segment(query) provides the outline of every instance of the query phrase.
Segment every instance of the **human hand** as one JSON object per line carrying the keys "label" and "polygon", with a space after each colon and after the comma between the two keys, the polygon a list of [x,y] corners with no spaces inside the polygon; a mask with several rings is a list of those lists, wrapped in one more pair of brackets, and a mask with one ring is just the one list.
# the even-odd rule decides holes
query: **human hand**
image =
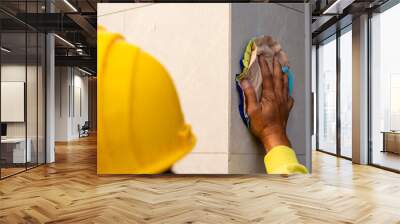
{"label": "human hand", "polygon": [[240,83],[246,97],[247,113],[250,119],[250,127],[253,134],[257,136],[263,144],[265,149],[267,151],[278,145],[284,145],[290,147],[290,142],[286,133],[286,126],[290,111],[293,107],[294,101],[292,97],[288,95],[288,76],[282,72],[281,66],[275,56],[273,59],[273,75],[264,57],[258,56],[259,64],[263,78],[262,87],[262,95],[258,103],[255,90],[248,80],[244,79]]}

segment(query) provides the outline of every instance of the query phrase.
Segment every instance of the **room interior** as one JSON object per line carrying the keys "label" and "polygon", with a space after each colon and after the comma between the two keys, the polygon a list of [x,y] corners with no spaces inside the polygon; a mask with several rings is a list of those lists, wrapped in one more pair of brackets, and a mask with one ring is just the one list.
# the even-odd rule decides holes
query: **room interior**
{"label": "room interior", "polygon": [[2,178],[37,166],[44,163],[45,159],[44,142],[44,129],[45,125],[44,112],[44,95],[45,77],[43,73],[43,67],[45,62],[44,55],[44,35],[32,30],[26,30],[26,32],[9,32],[1,34],[1,43],[7,50],[2,50],[1,64],[1,119],[2,135],[1,144],[1,168]]}
{"label": "room interior", "polygon": [[[60,22],[65,20],[59,20],[61,10],[73,10],[61,2],[39,1],[2,1],[0,5],[1,32],[0,36],[1,52],[1,78],[1,116],[0,179],[6,178],[50,162],[54,162],[54,142],[77,139],[88,134],[90,123],[92,128],[96,128],[96,122],[89,122],[94,113],[95,103],[89,104],[88,100],[95,101],[96,95],[94,83],[93,70],[96,66],[93,57],[93,49],[82,34],[82,28],[68,17],[69,26],[59,26]],[[54,23],[49,25],[43,15],[50,15]],[[89,3],[82,4],[88,11],[93,10]],[[50,74],[58,73],[52,77],[54,85],[49,85]],[[47,32],[57,32],[50,39]],[[67,41],[69,35],[75,39]],[[54,90],[49,97],[49,89]],[[54,128],[49,129],[50,124],[54,125]],[[54,115],[54,120],[48,119]],[[68,33],[61,33],[67,29]],[[53,14],[45,14],[51,11]],[[91,40],[91,44],[95,43]]]}
{"label": "room interior", "polygon": [[[166,223],[216,222],[225,223],[272,222],[291,223],[295,222],[322,223],[396,223],[400,220],[399,183],[400,163],[400,105],[396,97],[400,90],[400,73],[397,61],[400,34],[395,28],[400,18],[400,4],[395,0],[307,0],[310,10],[310,62],[310,84],[300,83],[309,93],[309,119],[303,118],[304,125],[309,125],[309,133],[293,129],[291,135],[305,148],[298,155],[313,168],[311,174],[303,176],[255,175],[227,175],[138,176],[122,175],[100,176],[96,173],[97,128],[96,27],[100,3],[119,2],[108,0],[64,0],[60,1],[36,0],[5,0],[0,2],[0,77],[1,125],[0,172],[0,223],[37,222],[90,222],[109,223],[113,222]],[[99,18],[114,17],[123,21],[111,24],[101,21],[111,30],[128,34],[128,40],[146,44],[146,40],[132,35],[135,31],[125,31],[130,25],[125,20],[138,5],[125,2],[108,6]],[[202,147],[220,150],[224,156],[237,152],[249,145],[256,144],[250,135],[243,145],[230,140],[216,143],[211,141],[199,142]],[[238,65],[224,68],[226,78],[223,89],[231,92],[219,99],[219,116],[228,114],[237,105],[220,102],[236,96],[229,82]],[[184,80],[184,75],[175,65],[173,75],[183,80],[177,82],[178,91],[189,92],[187,85],[193,85],[193,80]],[[240,118],[232,113],[220,127],[227,131],[235,125],[223,125]],[[190,96],[181,96],[185,114],[191,111]],[[219,169],[220,164],[212,162],[202,168],[181,164],[192,169]],[[225,160],[228,169],[223,172],[235,171],[235,161]],[[229,134],[242,136],[245,129],[235,128]],[[244,167],[249,170],[261,170],[258,163]],[[240,43],[242,29],[234,30],[240,38],[228,41]],[[141,10],[159,5],[147,2]],[[200,128],[199,133],[206,138],[211,136]],[[154,33],[154,26],[148,29],[142,26],[143,31]],[[226,52],[226,56],[237,62],[237,55],[232,57]],[[296,6],[293,13],[300,14],[301,10]],[[192,119],[203,116],[200,110]],[[226,45],[232,52],[240,49]],[[274,2],[281,5],[298,3]],[[229,13],[228,9],[218,13]]]}
{"label": "room interior", "polygon": [[[360,27],[355,27],[355,22],[347,15],[342,18],[339,30],[326,30],[316,36],[313,40],[313,62],[316,66],[313,70],[313,91],[317,93],[315,97],[314,120],[316,124],[314,139],[314,146],[316,150],[354,161],[353,156],[359,156],[352,146],[354,130],[352,123],[355,115],[351,108],[357,105],[352,102],[355,98],[353,88],[357,87],[359,79],[354,79],[354,73],[358,70],[354,66],[355,56],[352,52],[359,43],[355,38]],[[389,8],[383,4],[370,12],[369,27],[365,31],[371,40],[365,42],[365,55],[369,55],[366,61],[370,81],[364,84],[366,97],[365,101],[366,105],[364,114],[365,118],[363,129],[367,130],[365,134],[367,140],[370,144],[364,157],[365,163],[392,171],[398,171],[400,162],[398,130],[398,102],[395,96],[399,93],[398,88],[397,66],[393,58],[398,46],[394,44],[395,39],[399,34],[391,28],[398,19],[399,4]],[[354,3],[351,10],[355,10],[364,3]]]}

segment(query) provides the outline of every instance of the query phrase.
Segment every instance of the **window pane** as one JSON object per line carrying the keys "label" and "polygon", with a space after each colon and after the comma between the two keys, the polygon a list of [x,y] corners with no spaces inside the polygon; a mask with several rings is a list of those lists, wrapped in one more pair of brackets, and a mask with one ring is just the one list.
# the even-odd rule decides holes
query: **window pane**
{"label": "window pane", "polygon": [[318,118],[318,148],[327,152],[336,153],[336,41],[334,37],[333,40],[323,45],[318,48]]}
{"label": "window pane", "polygon": [[[45,71],[44,67],[45,63],[45,35],[39,31],[10,16],[6,13],[0,11],[0,16],[5,22],[0,24],[0,34],[1,56],[0,60],[1,74],[1,124],[2,139],[0,147],[0,168],[1,178],[23,171],[45,161]],[[0,7],[24,19],[25,13],[44,13],[44,0],[36,1],[0,1]],[[34,16],[33,19],[38,18]]]}
{"label": "window pane", "polygon": [[37,123],[37,102],[37,97],[38,93],[37,84],[38,79],[37,60],[38,62],[37,53],[37,33],[32,31],[28,31],[27,36],[27,78],[26,82],[27,90],[27,97],[26,101],[27,105],[26,109],[27,113],[27,139],[29,144],[28,149],[30,149],[30,153],[28,154],[30,157],[27,164],[28,168],[33,167],[37,165],[37,134],[38,130]]}
{"label": "window pane", "polygon": [[1,107],[1,124],[2,128],[1,151],[0,165],[2,178],[25,170],[26,161],[30,162],[30,141],[27,141],[26,136],[25,102],[26,82],[26,33],[24,32],[1,32],[1,48],[7,50],[1,50]]}
{"label": "window pane", "polygon": [[351,30],[341,35],[340,40],[340,103],[340,107],[341,135],[341,155],[351,158],[352,156],[352,34]]}
{"label": "window pane", "polygon": [[371,57],[372,61],[371,86],[372,90],[371,103],[371,109],[372,159],[372,163],[387,167],[394,169],[400,170],[400,110],[399,100],[400,90],[400,70],[398,52],[400,52],[400,32],[393,27],[398,27],[398,21],[400,21],[400,4],[399,4],[380,14],[374,15],[371,20],[372,32],[372,53]]}

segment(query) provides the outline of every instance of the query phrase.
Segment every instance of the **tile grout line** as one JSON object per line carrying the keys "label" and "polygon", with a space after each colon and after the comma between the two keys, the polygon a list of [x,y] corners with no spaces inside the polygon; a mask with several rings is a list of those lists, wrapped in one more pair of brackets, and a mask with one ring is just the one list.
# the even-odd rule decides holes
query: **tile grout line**
{"label": "tile grout line", "polygon": [[149,3],[141,6],[129,8],[119,10],[107,13],[100,15],[97,16],[100,17],[107,16],[111,15],[121,13],[128,11],[137,9],[146,7],[151,6],[153,6],[159,3]]}
{"label": "tile grout line", "polygon": [[304,14],[305,13],[299,10],[286,5],[281,3],[275,3],[280,6],[294,11],[298,13]]}

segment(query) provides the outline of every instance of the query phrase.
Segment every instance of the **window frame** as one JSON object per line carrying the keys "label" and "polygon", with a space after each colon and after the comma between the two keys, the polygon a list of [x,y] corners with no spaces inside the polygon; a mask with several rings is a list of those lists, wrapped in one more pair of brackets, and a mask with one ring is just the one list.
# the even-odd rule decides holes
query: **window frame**
{"label": "window frame", "polygon": [[[341,130],[340,105],[341,101],[340,97],[341,93],[340,88],[341,80],[340,53],[340,37],[348,32],[352,32],[352,23],[349,24],[342,28],[337,30],[336,32],[324,39],[320,41],[316,44],[316,151],[322,152],[331,155],[349,160],[353,158],[342,155],[341,150]],[[319,82],[320,82],[319,78],[320,74],[319,73],[319,48],[322,43],[327,43],[331,41],[336,41],[336,101],[336,152],[334,153],[330,152],[319,147],[319,109],[319,93],[320,95],[319,86]]]}

